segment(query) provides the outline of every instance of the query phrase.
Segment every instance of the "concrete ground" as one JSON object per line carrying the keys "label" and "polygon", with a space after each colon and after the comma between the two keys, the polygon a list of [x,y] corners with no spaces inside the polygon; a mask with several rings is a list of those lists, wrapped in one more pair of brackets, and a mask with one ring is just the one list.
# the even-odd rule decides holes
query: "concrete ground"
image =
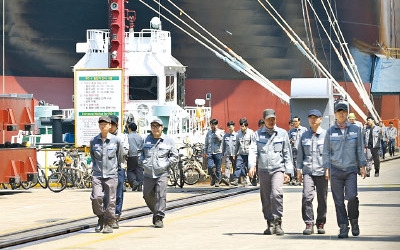
{"label": "concrete ground", "polygon": [[[400,158],[381,162],[380,177],[358,178],[360,207],[360,236],[354,237],[350,235],[348,239],[337,239],[338,230],[332,196],[328,192],[328,211],[326,229],[326,234],[306,236],[302,235],[304,224],[301,218],[301,186],[284,186],[284,215],[283,222],[284,236],[271,236],[263,235],[266,225],[261,212],[261,204],[258,190],[236,196],[192,206],[167,212],[163,229],[157,229],[152,226],[151,216],[121,222],[120,227],[111,234],[95,233],[93,228],[62,236],[19,246],[10,249],[176,249],[309,249],[315,248],[332,249],[400,249]],[[58,222],[92,216],[89,197],[91,190],[67,190],[56,194],[47,189],[36,189],[17,193],[5,191],[1,192],[0,199],[2,210],[0,235],[16,231]],[[169,188],[168,200],[186,197],[211,188],[206,183],[180,189]],[[124,208],[128,208],[145,205],[140,192],[125,192]]]}

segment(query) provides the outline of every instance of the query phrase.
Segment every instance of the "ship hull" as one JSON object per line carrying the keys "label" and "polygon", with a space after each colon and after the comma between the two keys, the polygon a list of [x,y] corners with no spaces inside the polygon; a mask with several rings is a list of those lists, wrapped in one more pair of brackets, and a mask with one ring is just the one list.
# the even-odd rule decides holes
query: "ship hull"
{"label": "ship hull", "polygon": [[[107,1],[81,0],[15,0],[5,2],[5,70],[6,80],[3,87],[3,93],[33,93],[36,100],[41,100],[58,105],[62,108],[72,108],[73,82],[73,74],[71,68],[83,55],[75,53],[75,44],[86,40],[86,29],[106,29],[108,25],[108,10]],[[201,1],[182,0],[174,2],[260,72],[290,95],[290,79],[318,76],[311,65],[290,41],[286,35],[256,1],[230,0],[207,0]],[[187,66],[186,105],[194,105],[194,99],[204,98],[206,93],[211,93],[214,117],[220,117],[221,121],[234,120],[244,117],[257,121],[262,110],[267,107],[275,108],[282,117],[281,126],[285,126],[290,116],[288,105],[283,103],[269,92],[230,67],[204,47],[174,26],[164,20],[163,29],[172,31],[172,55]],[[371,45],[379,39],[379,16],[377,12],[378,0],[356,0],[352,1],[334,0],[344,35],[351,45],[354,38]],[[282,0],[275,0],[271,2],[298,34],[306,41],[300,1]],[[321,31],[321,39],[315,41],[317,55],[338,81],[349,82],[333,52],[327,49],[328,41]],[[398,108],[393,111],[389,106],[399,107],[399,95],[383,96],[379,95],[374,97],[377,110],[384,120],[400,116]],[[135,29],[148,28],[149,20],[156,14],[137,1],[130,1],[127,7],[136,11]],[[349,90],[354,100],[359,96],[355,91]],[[323,14],[321,6],[316,3],[318,13]],[[314,36],[319,37],[314,27]]]}

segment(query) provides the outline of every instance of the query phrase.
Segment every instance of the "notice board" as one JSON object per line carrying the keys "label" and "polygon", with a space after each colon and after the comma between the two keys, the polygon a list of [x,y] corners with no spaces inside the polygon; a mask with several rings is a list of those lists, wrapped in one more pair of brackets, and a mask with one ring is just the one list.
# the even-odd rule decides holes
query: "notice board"
{"label": "notice board", "polygon": [[123,69],[76,69],[74,77],[74,97],[75,119],[75,146],[89,146],[91,139],[100,133],[98,122],[98,117],[106,115],[114,115],[118,116],[120,120],[119,125],[119,131],[121,131],[122,118],[123,90]]}

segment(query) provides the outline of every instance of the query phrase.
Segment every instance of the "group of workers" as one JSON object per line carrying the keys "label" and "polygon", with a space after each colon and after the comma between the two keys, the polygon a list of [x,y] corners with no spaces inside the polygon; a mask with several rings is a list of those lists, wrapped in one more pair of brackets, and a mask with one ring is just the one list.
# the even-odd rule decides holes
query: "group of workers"
{"label": "group of workers", "polygon": [[[338,102],[334,104],[335,122],[327,131],[321,127],[322,117],[321,111],[314,109],[309,111],[308,116],[309,129],[300,125],[300,118],[296,116],[292,119],[292,127],[288,132],[276,126],[276,115],[273,109],[265,109],[257,131],[250,130],[246,118],[240,119],[240,130],[234,131],[235,122],[231,121],[227,123],[228,133],[224,134],[223,130],[218,127],[218,120],[214,119],[210,121],[211,130],[207,133],[205,141],[205,153],[207,157],[208,172],[211,177],[211,185],[219,186],[221,182],[228,185],[230,169],[234,164],[233,180],[230,184],[237,185],[240,177],[248,175],[254,181],[258,175],[263,215],[267,223],[267,228],[263,233],[269,235],[285,235],[282,227],[283,205],[283,183],[287,183],[290,179],[303,184],[302,205],[302,217],[306,226],[303,232],[304,236],[313,234],[315,225],[318,234],[325,234],[324,226],[326,222],[328,179],[331,183],[331,188],[336,210],[337,223],[339,228],[338,238],[347,238],[351,227],[352,236],[358,236],[360,232],[358,221],[359,215],[359,201],[357,195],[357,177],[358,173],[363,178],[369,176],[371,165],[377,152],[379,162],[379,147],[376,151],[376,144],[382,140],[382,133],[388,134],[388,129],[373,128],[375,124],[372,118],[368,117],[365,129],[356,125],[348,119],[348,104],[344,102]],[[318,204],[316,219],[313,212],[314,189],[316,192]],[[226,164],[225,173],[221,174],[221,163],[224,156]],[[375,176],[379,177],[379,165],[375,170]],[[394,154],[394,150],[390,148],[390,155]],[[344,201],[348,201],[347,210]],[[391,124],[390,129],[394,131]],[[396,131],[392,134],[397,135]]]}
{"label": "group of workers", "polygon": [[125,184],[125,171],[122,165],[127,163],[127,175],[128,181],[133,190],[142,191],[145,202],[154,215],[152,221],[155,228],[162,228],[165,214],[166,204],[166,195],[168,172],[170,165],[178,162],[178,152],[175,147],[173,139],[163,134],[163,122],[159,119],[154,119],[151,123],[151,133],[147,135],[143,138],[136,133],[137,126],[134,122],[127,124],[129,134],[118,133],[118,117],[114,115],[109,116],[101,116],[98,121],[100,133],[91,140],[90,145],[90,154],[92,159],[93,165],[92,190],[91,197],[93,213],[98,216],[98,222],[95,228],[96,232],[110,233],[119,228],[118,222],[122,213],[123,195]]}
{"label": "group of workers", "polygon": [[[347,238],[351,227],[352,236],[358,236],[360,232],[358,221],[359,215],[359,203],[357,191],[357,174],[364,178],[368,176],[367,159],[374,158],[376,154],[377,137],[380,145],[382,137],[382,129],[375,129],[373,119],[367,118],[367,125],[365,129],[348,120],[348,103],[338,102],[334,104],[335,124],[325,131],[321,126],[322,115],[319,110],[313,109],[308,112],[309,128],[295,126],[288,132],[276,125],[277,118],[274,110],[268,109],[263,111],[258,130],[254,131],[249,128],[246,118],[239,119],[240,129],[235,133],[235,124],[232,120],[227,123],[228,133],[218,127],[218,119],[210,119],[210,128],[205,137],[204,152],[207,158],[208,173],[211,179],[211,185],[218,187],[220,183],[237,186],[242,176],[245,183],[247,175],[254,185],[260,184],[260,194],[263,214],[267,224],[266,235],[285,235],[282,228],[283,206],[283,184],[294,178],[303,184],[302,201],[302,217],[306,227],[303,232],[304,236],[313,234],[315,225],[318,234],[325,234],[324,226],[326,222],[328,181],[330,180],[340,238]],[[136,134],[136,126],[129,124],[128,146],[118,137],[118,133],[111,129],[113,117],[101,116],[99,120],[100,134],[94,137],[90,144],[90,153],[93,160],[93,186],[91,198],[93,211],[99,218],[95,232],[112,233],[113,224],[118,223],[123,201],[118,202],[120,182],[125,182],[125,174],[120,164],[128,158],[128,181],[131,186],[142,189],[145,202],[153,214],[153,223],[155,228],[162,228],[165,214],[168,168],[178,161],[178,151],[175,146],[173,139],[163,134],[163,123],[159,118],[151,121],[151,133],[142,138]],[[133,169],[129,167],[131,160],[135,166],[143,166],[143,169],[135,169],[137,177],[143,171],[142,182],[138,183],[129,173]],[[316,219],[313,212],[314,189],[316,192],[318,205]],[[225,157],[226,166],[223,174],[221,168],[223,157]],[[300,124],[300,117],[294,117],[293,122]],[[379,176],[379,168],[375,167],[375,176]],[[233,180],[229,181],[233,165]],[[346,209],[345,200],[349,201]]]}

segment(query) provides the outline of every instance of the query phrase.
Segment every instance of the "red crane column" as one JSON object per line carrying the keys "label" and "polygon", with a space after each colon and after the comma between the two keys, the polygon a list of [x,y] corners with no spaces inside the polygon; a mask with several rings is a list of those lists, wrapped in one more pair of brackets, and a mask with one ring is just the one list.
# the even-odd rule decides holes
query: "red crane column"
{"label": "red crane column", "polygon": [[111,44],[109,53],[110,55],[110,59],[109,68],[124,68],[124,53],[125,31],[125,19],[124,14],[125,16],[124,8],[125,0],[109,0],[110,5],[109,14],[110,44]]}

